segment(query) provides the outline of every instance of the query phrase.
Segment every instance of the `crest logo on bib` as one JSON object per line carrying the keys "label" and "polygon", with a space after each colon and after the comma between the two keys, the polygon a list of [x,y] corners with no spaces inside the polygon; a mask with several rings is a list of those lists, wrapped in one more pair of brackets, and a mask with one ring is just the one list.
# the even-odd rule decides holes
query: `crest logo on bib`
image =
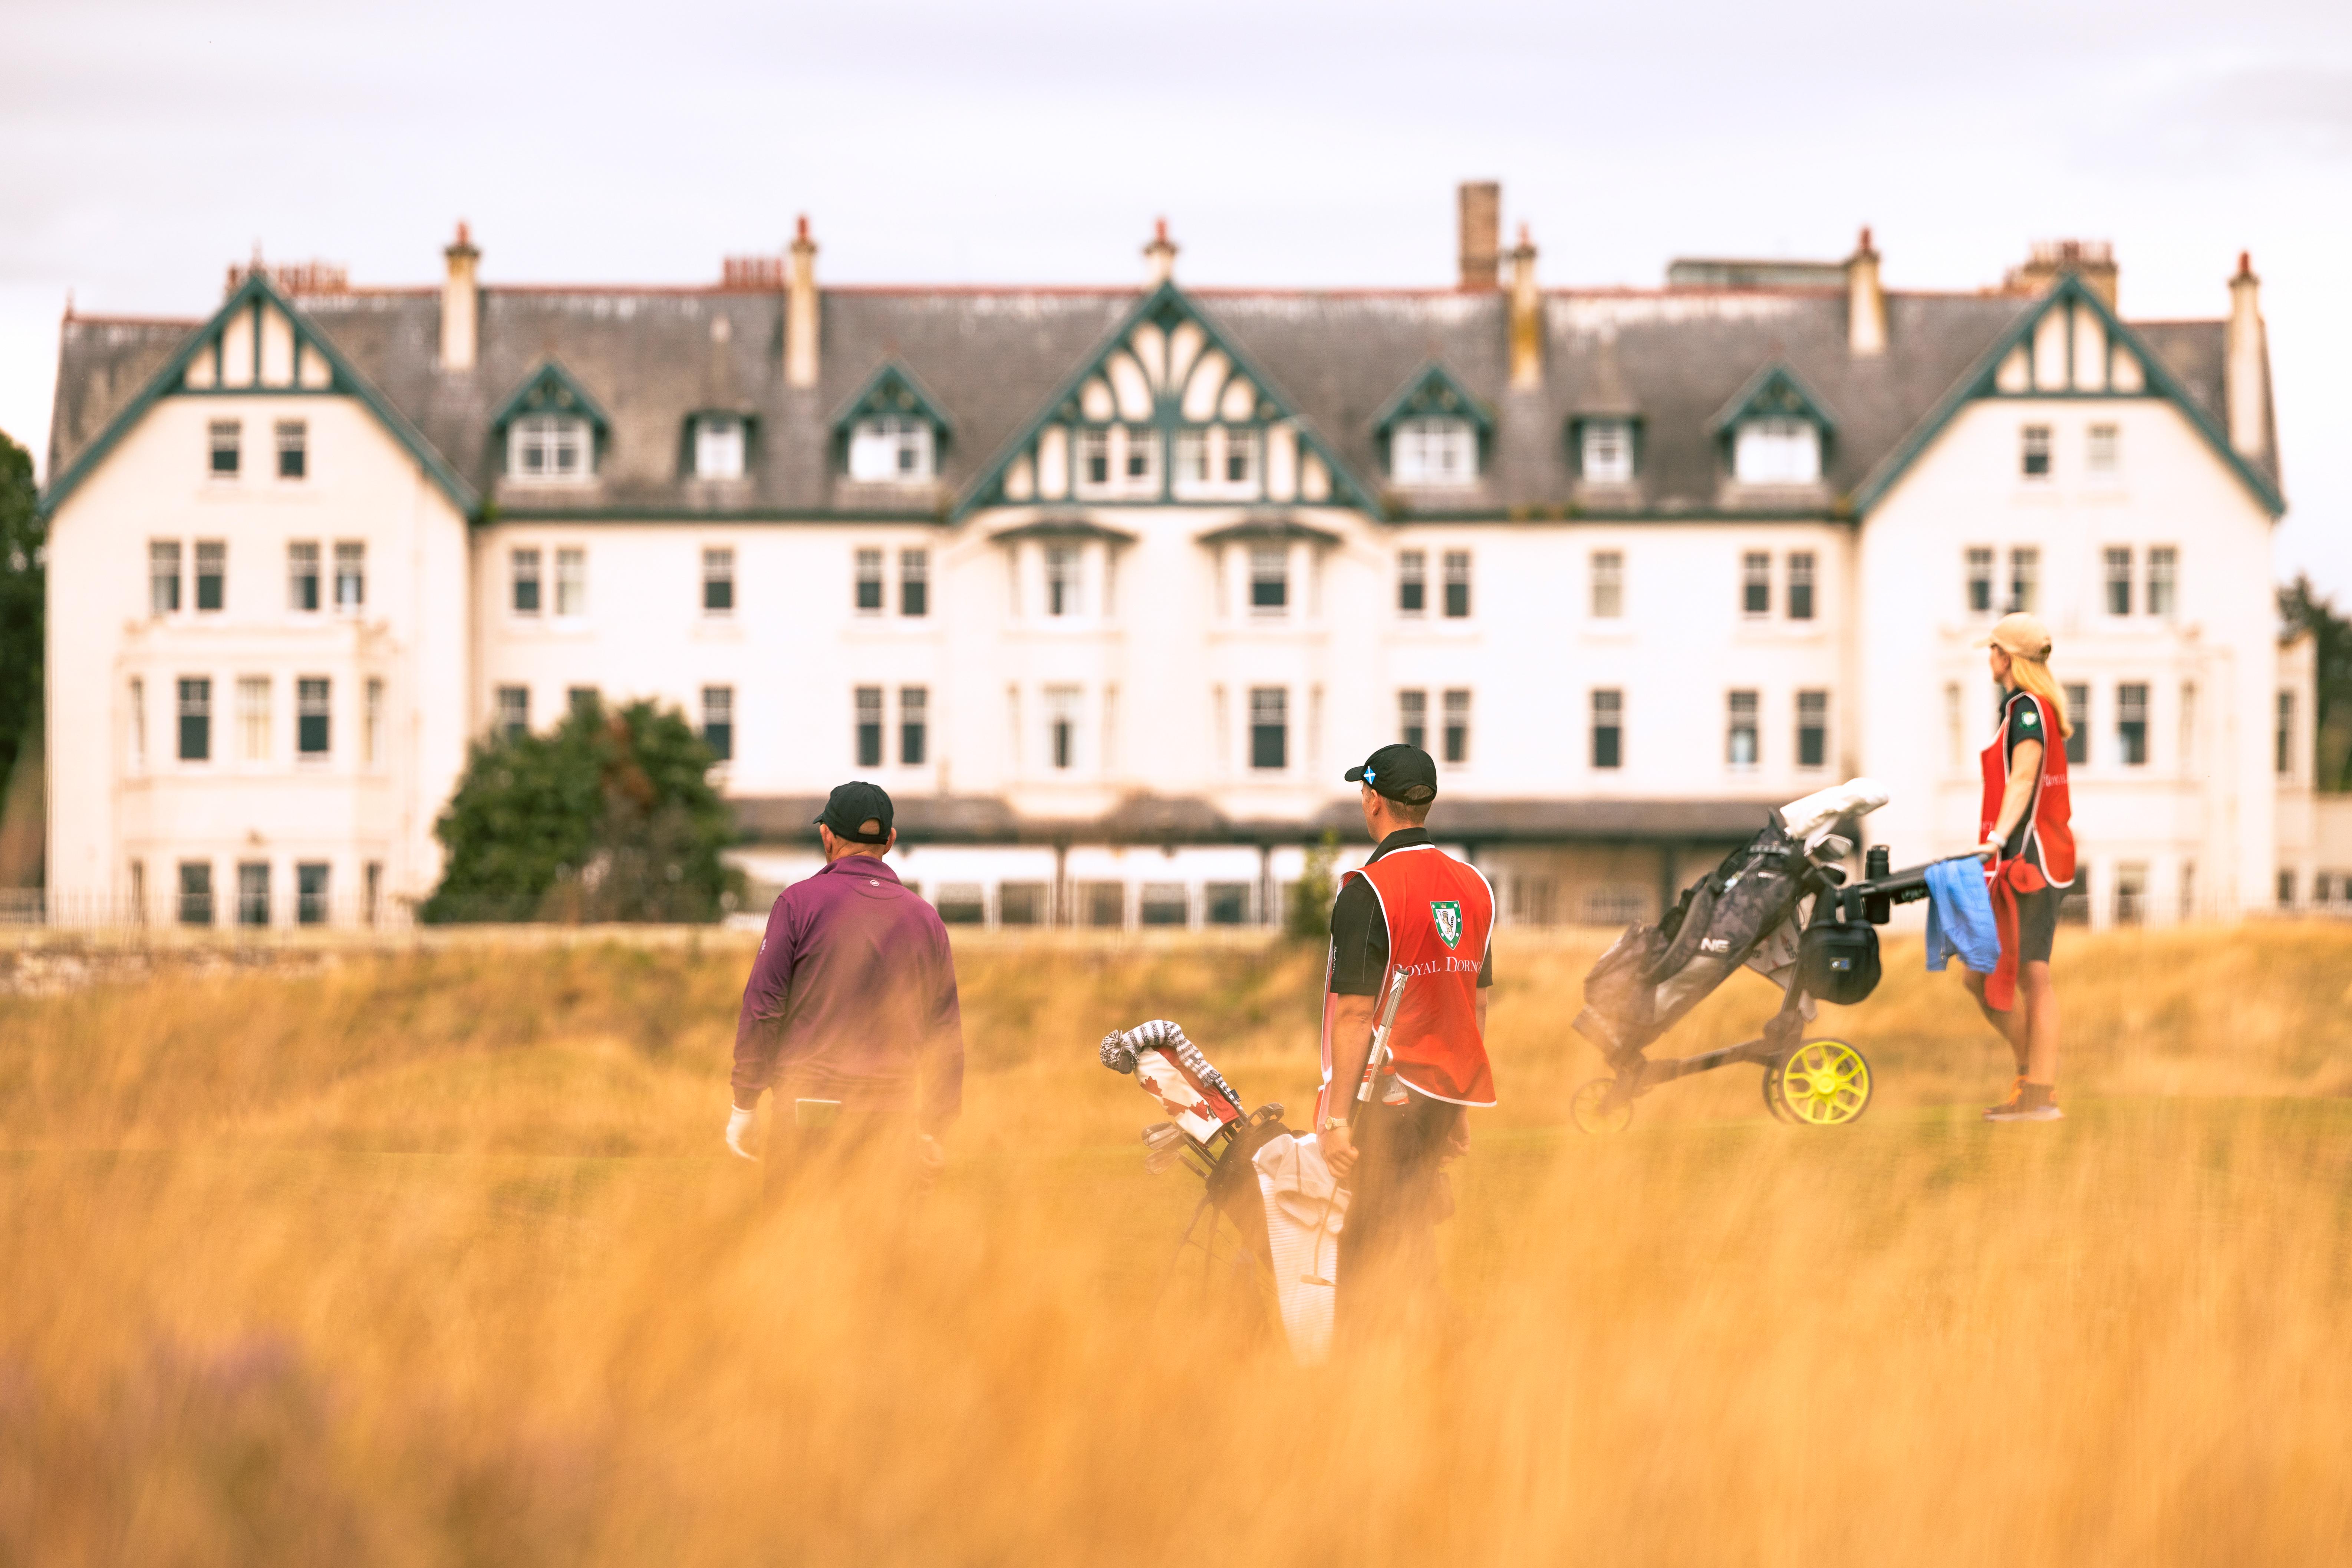
{"label": "crest logo on bib", "polygon": [[1431,909],[1437,933],[1444,943],[1450,951],[1457,946],[1463,933],[1463,918],[1461,903],[1456,900],[1432,901]]}

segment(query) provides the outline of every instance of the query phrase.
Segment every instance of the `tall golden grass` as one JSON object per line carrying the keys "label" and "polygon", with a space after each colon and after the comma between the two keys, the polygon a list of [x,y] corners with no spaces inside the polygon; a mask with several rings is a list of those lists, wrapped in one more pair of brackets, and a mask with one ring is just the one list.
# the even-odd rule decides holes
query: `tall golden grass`
{"label": "tall golden grass", "polygon": [[[2069,1030],[2064,1124],[1987,1128],[1974,1110],[2006,1086],[2005,1056],[1958,991],[1898,944],[1874,1001],[1822,1025],[1872,1054],[1881,1098],[1864,1121],[1829,1133],[1771,1124],[1748,1068],[1666,1086],[1612,1140],[1562,1131],[1565,1092],[1597,1065],[1565,1027],[1596,942],[1572,938],[1506,943],[1493,1018],[1503,1109],[1478,1118],[1447,1237],[1447,1331],[1300,1372],[1246,1300],[1163,1271],[1198,1184],[1139,1168],[1146,1100],[1092,1059],[1105,1028],[1173,1016],[1252,1099],[1306,1100],[1320,955],[1294,948],[971,943],[961,953],[973,1075],[949,1176],[906,1235],[886,1239],[836,1211],[763,1208],[756,1173],[719,1146],[742,944],[469,947],[345,959],[321,973],[194,974],[166,964],[142,981],[0,1005],[0,1563],[53,1564],[1003,1563],[2312,1563],[2343,1560],[2352,1533],[2352,931],[2281,928],[2068,939],[2058,961]],[[1694,1049],[1752,1028],[1774,994],[1741,976],[1675,1037]]]}

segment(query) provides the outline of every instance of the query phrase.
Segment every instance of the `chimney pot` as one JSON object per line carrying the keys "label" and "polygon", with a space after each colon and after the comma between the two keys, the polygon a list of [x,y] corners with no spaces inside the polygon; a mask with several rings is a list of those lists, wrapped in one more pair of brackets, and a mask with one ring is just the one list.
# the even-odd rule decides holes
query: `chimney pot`
{"label": "chimney pot", "polygon": [[478,343],[479,291],[478,275],[479,252],[471,242],[467,224],[462,219],[457,223],[455,242],[445,250],[446,271],[443,293],[440,329],[440,359],[443,371],[469,373],[476,365]]}
{"label": "chimney pot", "polygon": [[1543,310],[1536,275],[1537,252],[1525,224],[1520,225],[1519,242],[1509,257],[1512,266],[1508,315],[1508,384],[1512,391],[1539,391],[1543,383]]}
{"label": "chimney pot", "polygon": [[1860,231],[1857,249],[1845,264],[1849,312],[1849,353],[1854,357],[1873,357],[1884,354],[1887,342],[1886,309],[1880,274],[1880,258],[1873,247],[1871,229],[1865,226]]}
{"label": "chimney pot", "polygon": [[1175,258],[1179,248],[1169,237],[1167,220],[1162,216],[1155,221],[1154,237],[1142,248],[1148,266],[1148,274],[1150,283],[1155,286],[1169,282],[1172,278]]}
{"label": "chimney pot", "polygon": [[813,268],[817,247],[810,234],[809,219],[804,214],[798,216],[794,239],[790,247],[786,283],[784,335],[785,381],[792,388],[814,388],[819,380],[819,302]]}
{"label": "chimney pot", "polygon": [[2266,332],[2259,304],[2259,280],[2251,269],[2249,252],[2241,252],[2238,273],[2230,280],[2231,308],[2225,329],[2225,406],[2229,439],[2234,451],[2259,460],[2268,453],[2270,419]]}
{"label": "chimney pot", "polygon": [[1459,288],[1465,291],[1495,290],[1499,285],[1499,182],[1465,182],[1458,187]]}

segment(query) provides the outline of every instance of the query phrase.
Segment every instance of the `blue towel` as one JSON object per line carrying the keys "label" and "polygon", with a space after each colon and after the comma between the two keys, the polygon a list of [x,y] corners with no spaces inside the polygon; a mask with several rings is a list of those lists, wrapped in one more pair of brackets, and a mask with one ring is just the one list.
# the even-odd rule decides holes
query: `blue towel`
{"label": "blue towel", "polygon": [[1930,902],[1927,932],[1927,968],[1937,973],[1946,969],[1948,955],[1956,952],[1966,967],[1979,973],[1990,973],[1999,963],[2000,946],[1997,928],[1981,861],[1973,855],[1933,862],[1925,869]]}

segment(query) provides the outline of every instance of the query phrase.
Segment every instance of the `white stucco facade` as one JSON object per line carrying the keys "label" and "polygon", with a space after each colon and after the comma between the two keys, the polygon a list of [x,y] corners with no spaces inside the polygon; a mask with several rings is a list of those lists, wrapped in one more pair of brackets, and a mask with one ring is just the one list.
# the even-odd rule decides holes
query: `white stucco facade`
{"label": "white stucco facade", "polygon": [[[712,734],[727,795],[775,807],[740,857],[757,885],[785,883],[815,863],[786,813],[853,776],[938,809],[902,852],[904,874],[969,919],[1131,926],[1271,922],[1325,826],[1349,824],[1343,769],[1415,723],[1444,779],[1436,832],[1479,859],[1517,921],[1615,920],[1653,909],[1769,804],[1867,773],[1894,797],[1865,830],[1903,865],[1969,847],[1994,699],[1978,638],[2021,595],[2053,628],[2058,679],[2087,694],[2074,796],[2092,921],[2237,916],[2315,887],[2326,849],[2290,714],[2310,714],[2309,660],[2279,648],[2269,543],[2275,502],[2126,329],[2064,281],[1995,370],[1959,388],[1851,490],[1709,481],[1699,504],[1524,504],[1374,495],[1265,376],[1189,320],[1169,289],[994,455],[970,489],[863,510],[859,484],[834,472],[822,510],[734,505],[719,489],[633,510],[592,463],[576,484],[462,478],[288,300],[248,285],[75,460],[50,499],[50,880],[58,919],[289,922],[395,920],[440,874],[433,828],[474,740],[501,724],[554,722],[576,689],[675,705]],[[1246,494],[1084,495],[1076,453],[1090,420],[1141,417],[1260,443]],[[1612,333],[1640,320],[1769,321],[1770,297],[1550,300],[1547,331]],[[467,364],[432,372],[479,408],[502,388],[472,387]],[[236,472],[212,457],[222,424],[237,426]],[[276,449],[299,426],[299,475],[281,474]],[[313,608],[296,580],[305,546],[319,573]],[[159,546],[176,550],[176,588],[158,588]],[[996,812],[961,837],[957,802]]]}

